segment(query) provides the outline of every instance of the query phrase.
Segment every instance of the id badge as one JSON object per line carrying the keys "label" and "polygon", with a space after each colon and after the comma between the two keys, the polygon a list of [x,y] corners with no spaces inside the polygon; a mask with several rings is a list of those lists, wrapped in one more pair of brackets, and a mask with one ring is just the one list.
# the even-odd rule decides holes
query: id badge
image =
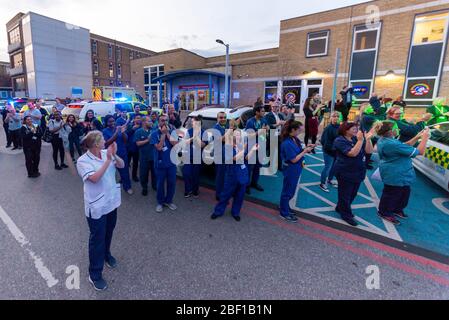
{"label": "id badge", "polygon": [[164,152],[168,151],[168,147],[164,146],[166,147],[163,147],[162,151]]}
{"label": "id badge", "polygon": [[244,170],[246,169],[246,165],[241,165],[241,169]]}
{"label": "id badge", "polygon": [[33,140],[37,140],[37,137],[33,136],[32,139]]}

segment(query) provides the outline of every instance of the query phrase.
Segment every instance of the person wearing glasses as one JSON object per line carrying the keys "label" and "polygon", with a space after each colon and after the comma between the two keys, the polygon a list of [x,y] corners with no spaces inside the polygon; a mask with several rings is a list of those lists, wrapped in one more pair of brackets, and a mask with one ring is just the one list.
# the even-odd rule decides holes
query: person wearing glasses
{"label": "person wearing glasses", "polygon": [[219,132],[221,136],[222,142],[222,158],[220,162],[215,164],[216,176],[215,182],[216,188],[216,200],[220,202],[220,197],[224,187],[225,169],[226,169],[225,162],[224,154],[225,138],[226,131],[230,128],[227,120],[227,116],[225,112],[220,112],[217,116],[217,124],[212,128]]}
{"label": "person wearing glasses", "polygon": [[177,167],[171,160],[171,152],[173,147],[179,143],[175,130],[169,128],[168,116],[164,115],[159,118],[159,128],[152,133],[151,136],[150,142],[154,147],[154,162],[157,180],[157,202],[156,213],[162,213],[164,205],[173,211],[177,210],[177,206],[173,203],[176,187],[176,179]]}
{"label": "person wearing glasses", "polygon": [[391,107],[387,113],[387,120],[391,120],[398,126],[400,134],[399,139],[401,142],[405,143],[411,140],[417,136],[421,132],[425,129],[427,121],[429,121],[432,117],[432,115],[427,113],[423,115],[421,121],[419,121],[415,124],[407,121],[403,119],[403,112],[402,108],[398,106],[393,106],[395,107]]}

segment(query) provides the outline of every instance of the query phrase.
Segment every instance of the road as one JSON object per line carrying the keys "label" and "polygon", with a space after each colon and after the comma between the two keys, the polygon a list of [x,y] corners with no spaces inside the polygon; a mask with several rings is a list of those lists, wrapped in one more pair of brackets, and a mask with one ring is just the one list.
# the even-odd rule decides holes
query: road
{"label": "road", "polygon": [[[445,299],[449,299],[449,266],[376,243],[352,234],[332,229],[304,219],[297,225],[290,225],[281,221],[274,210],[253,203],[245,202],[241,223],[235,222],[229,215],[216,221],[209,220],[214,203],[213,191],[202,188],[200,200],[184,200],[182,181],[178,183],[176,202],[180,208],[176,213],[155,213],[155,193],[146,198],[140,196],[140,188],[136,186],[135,196],[124,195],[113,245],[113,253],[120,263],[118,269],[105,271],[104,276],[111,288],[103,293],[96,293],[87,282],[87,257],[88,228],[83,213],[82,184],[75,172],[68,169],[59,173],[53,169],[50,146],[43,146],[41,166],[42,178],[30,181],[26,176],[23,153],[5,151],[3,131],[0,136],[0,174],[2,186],[0,190],[0,299],[188,299],[258,299]],[[79,267],[81,277],[79,289],[69,290],[66,285],[66,269],[71,266]],[[370,265],[380,269],[380,290],[367,290],[367,269]]]}

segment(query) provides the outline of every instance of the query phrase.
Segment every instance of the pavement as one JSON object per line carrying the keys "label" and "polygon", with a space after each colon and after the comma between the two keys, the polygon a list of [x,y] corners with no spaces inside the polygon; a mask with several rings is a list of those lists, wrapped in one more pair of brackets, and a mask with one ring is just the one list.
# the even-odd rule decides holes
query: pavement
{"label": "pavement", "polygon": [[[148,198],[141,197],[139,186],[133,186],[137,194],[130,196],[124,193],[112,250],[120,265],[114,270],[105,270],[104,276],[110,287],[107,292],[96,293],[88,283],[88,229],[83,210],[82,183],[73,168],[60,172],[54,170],[51,158],[51,147],[47,145],[42,148],[41,178],[34,180],[27,179],[23,153],[0,149],[0,251],[0,299],[64,299],[103,300],[120,299],[131,300],[228,299],[233,300],[372,299],[449,299],[449,266],[430,259],[312,221],[303,219],[296,226],[280,221],[276,209],[245,201],[241,223],[235,222],[229,214],[214,222],[209,217],[215,204],[213,191],[202,187],[200,199],[183,199],[183,181],[178,183],[175,203],[180,207],[176,213],[165,211],[160,215],[155,212],[155,194],[151,192]],[[80,288],[70,290],[66,282],[72,276],[66,273],[68,268],[80,268]],[[368,269],[378,270],[379,289],[369,290],[367,286]],[[4,146],[4,134],[0,132],[0,145]]]}

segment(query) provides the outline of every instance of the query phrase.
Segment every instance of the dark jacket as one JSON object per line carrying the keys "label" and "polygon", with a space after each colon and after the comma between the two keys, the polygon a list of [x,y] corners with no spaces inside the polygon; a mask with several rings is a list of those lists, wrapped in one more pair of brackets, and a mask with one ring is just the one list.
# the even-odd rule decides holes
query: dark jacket
{"label": "dark jacket", "polygon": [[[344,106],[347,106],[352,105],[352,96],[354,95],[354,91],[353,88],[349,88],[349,89],[341,91],[340,94],[342,97],[342,102]],[[348,98],[349,98],[351,102],[349,104],[348,102]],[[349,97],[347,96],[349,95]]]}
{"label": "dark jacket", "polygon": [[69,140],[76,141],[76,139],[80,139],[78,138],[83,135],[84,128],[78,123],[73,127],[69,125],[71,129],[71,131],[69,135]]}
{"label": "dark jacket", "polygon": [[21,135],[24,149],[32,149],[36,148],[40,149],[41,147],[42,130],[40,126],[36,127],[36,132],[34,133],[27,127],[26,126],[22,126],[20,130],[21,130]]}
{"label": "dark jacket", "polygon": [[336,153],[334,147],[333,147],[335,139],[338,137],[338,131],[340,126],[338,124],[334,125],[331,124],[327,127],[326,127],[322,135],[321,139],[321,143],[323,147],[323,151],[330,155],[335,157]]}

